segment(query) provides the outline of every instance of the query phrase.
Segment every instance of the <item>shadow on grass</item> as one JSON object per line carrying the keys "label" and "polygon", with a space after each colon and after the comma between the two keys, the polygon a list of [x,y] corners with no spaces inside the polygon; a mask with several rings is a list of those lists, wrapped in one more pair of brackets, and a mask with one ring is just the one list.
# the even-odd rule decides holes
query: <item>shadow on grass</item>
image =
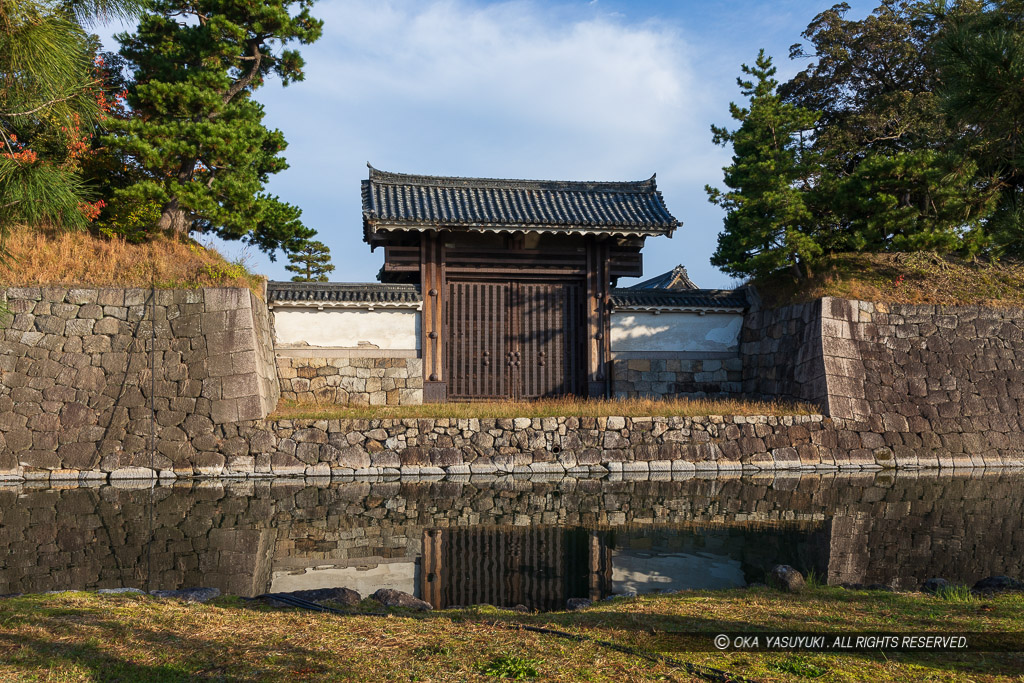
{"label": "shadow on grass", "polygon": [[[106,616],[97,613],[95,607],[81,608],[61,607],[14,615],[0,613],[0,621],[7,630],[0,630],[0,662],[33,678],[42,670],[57,674],[62,669],[88,672],[88,680],[102,681],[175,683],[179,681],[266,680],[292,680],[296,677],[330,673],[324,666],[325,652],[297,646],[281,640],[255,645],[235,637],[235,630],[225,629],[222,637],[212,638],[187,637],[156,625],[150,629],[133,623],[126,614],[120,619],[115,611]],[[10,631],[16,625],[46,632],[50,637],[46,639]],[[123,645],[129,637],[136,648],[130,653],[118,655],[111,646]],[[149,663],[159,659],[168,660],[163,663]]]}
{"label": "shadow on grass", "polygon": [[0,651],[7,666],[27,672],[47,670],[52,673],[63,668],[89,671],[89,680],[110,681],[169,683],[202,680],[223,680],[221,675],[205,675],[199,672],[185,670],[179,665],[152,665],[135,663],[112,655],[100,646],[92,643],[62,643],[10,633],[0,633]]}
{"label": "shadow on grass", "polygon": [[[755,622],[734,616],[696,616],[652,613],[648,611],[608,611],[601,608],[602,603],[579,612],[517,613],[485,606],[450,612],[404,613],[394,615],[419,620],[447,619],[455,623],[515,624],[563,631],[595,640],[606,640],[652,653],[690,659],[694,653],[678,649],[680,641],[672,634],[707,634],[709,644],[716,633],[761,633],[809,631],[839,634],[861,631],[875,632],[938,633],[978,632],[986,629],[968,626],[958,629],[936,612],[952,609],[964,613],[976,607],[923,602],[920,596],[824,589],[827,593],[786,596],[796,601],[830,598],[839,602],[842,609],[848,609],[846,627],[824,617],[801,614],[801,621]],[[852,659],[884,666],[891,662],[909,666],[943,670],[960,675],[972,674],[1018,676],[1024,668],[1024,652],[986,652],[968,653],[946,652],[744,652],[770,663],[805,656],[835,660]],[[881,599],[883,610],[887,607],[900,614],[899,622],[888,625],[855,624],[852,612],[870,606],[878,607]],[[763,589],[754,593],[754,597],[777,598],[783,594]],[[734,653],[720,653],[710,647],[695,654],[711,657]],[[730,605],[730,611],[742,610],[743,605]],[[738,598],[748,591],[734,593]],[[707,597],[699,592],[692,597]],[[1013,604],[1002,607],[1012,611]],[[869,619],[861,612],[859,619]]]}

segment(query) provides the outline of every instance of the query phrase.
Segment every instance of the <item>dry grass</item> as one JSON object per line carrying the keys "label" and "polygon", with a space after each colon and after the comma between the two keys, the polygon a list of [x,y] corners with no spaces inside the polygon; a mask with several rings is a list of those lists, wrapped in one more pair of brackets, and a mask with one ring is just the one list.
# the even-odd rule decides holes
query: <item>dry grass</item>
{"label": "dry grass", "polygon": [[622,416],[627,417],[670,416],[693,417],[718,415],[806,415],[819,413],[820,409],[812,405],[723,399],[687,399],[681,398],[658,400],[649,399],[591,400],[568,397],[527,402],[504,401],[486,402],[431,404],[402,406],[346,406],[282,401],[276,411],[267,419],[322,419],[441,418],[592,417]]}
{"label": "dry grass", "polygon": [[145,244],[130,244],[122,240],[97,237],[85,232],[55,232],[17,227],[4,245],[9,254],[4,264],[0,265],[0,282],[7,286],[63,285],[134,287],[185,288],[214,286],[221,287],[247,287],[262,296],[262,278],[248,271],[243,263],[230,263],[214,249],[194,243],[186,243],[164,238]]}
{"label": "dry grass", "polygon": [[951,633],[1024,631],[1024,595],[1006,593],[969,604],[951,603],[919,593],[885,593],[814,587],[794,596],[765,588],[691,592],[602,602],[582,612],[526,614],[480,607],[416,615],[398,612],[389,617],[349,616],[274,609],[228,597],[203,606],[137,596],[101,596],[83,593],[27,596],[0,600],[0,680],[123,681],[256,680],[453,681],[486,680],[494,662],[528,658],[542,681],[599,681],[698,680],[683,670],[597,645],[501,627],[502,622],[546,626],[647,651],[663,652],[698,667],[712,667],[760,681],[797,681],[812,678],[828,681],[1015,681],[1024,667],[1023,654],[860,653],[828,654],[685,651],[674,632],[713,634],[732,631],[928,632]]}
{"label": "dry grass", "polygon": [[1024,307],[1024,263],[1008,261],[996,262],[960,259],[928,253],[893,253],[889,254],[842,254],[834,256],[820,266],[814,278],[797,283],[789,274],[781,274],[754,283],[766,304],[771,307],[812,300],[824,296],[890,303],[955,305],[982,304],[997,307]]}

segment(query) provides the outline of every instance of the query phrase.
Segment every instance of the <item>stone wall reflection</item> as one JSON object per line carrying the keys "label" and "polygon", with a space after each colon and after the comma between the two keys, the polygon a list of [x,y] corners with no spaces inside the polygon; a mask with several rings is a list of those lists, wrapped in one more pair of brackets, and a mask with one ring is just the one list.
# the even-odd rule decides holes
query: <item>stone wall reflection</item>
{"label": "stone wall reflection", "polygon": [[[210,585],[233,594],[252,595],[266,591],[344,585],[366,592],[383,585],[426,595],[431,571],[450,588],[446,603],[486,602],[465,591],[454,555],[429,546],[432,537],[458,545],[466,566],[506,563],[491,573],[505,581],[521,580],[539,566],[558,578],[534,583],[552,605],[568,592],[597,597],[640,577],[662,572],[662,584],[677,565],[722,581],[756,581],[761,567],[784,560],[812,568],[831,583],[883,583],[898,588],[914,588],[931,575],[968,582],[996,573],[1024,577],[1024,475],[980,472],[965,476],[857,475],[689,479],[681,481],[533,480],[509,478],[492,482],[336,482],[322,485],[293,481],[195,483],[135,490],[111,487],[54,489],[0,486],[0,593],[130,586],[155,589]],[[487,551],[487,536],[518,542],[520,555]],[[485,599],[494,584],[481,574],[477,593]],[[535,564],[521,559],[532,542]]]}

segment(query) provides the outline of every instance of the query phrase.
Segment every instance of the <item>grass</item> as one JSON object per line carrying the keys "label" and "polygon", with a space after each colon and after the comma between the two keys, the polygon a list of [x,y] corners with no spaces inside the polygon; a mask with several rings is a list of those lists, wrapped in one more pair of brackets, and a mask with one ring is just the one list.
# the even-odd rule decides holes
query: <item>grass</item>
{"label": "grass", "polygon": [[974,603],[953,603],[920,593],[893,593],[811,587],[795,596],[764,588],[688,592],[606,601],[579,612],[527,614],[482,607],[417,614],[397,613],[389,617],[349,616],[275,609],[229,596],[202,606],[156,600],[144,596],[71,593],[0,599],[0,679],[80,681],[292,680],[411,681],[518,680],[605,681],[701,680],[666,662],[658,664],[596,644],[503,627],[502,623],[543,626],[650,652],[662,652],[695,667],[711,667],[755,680],[890,681],[1019,681],[1024,665],[1023,653],[911,653],[687,652],[673,645],[673,632],[716,633],[736,631],[1017,632],[1024,631],[1024,594],[999,594]]}
{"label": "grass", "polygon": [[0,267],[0,282],[7,286],[57,285],[178,288],[217,287],[247,287],[262,297],[262,277],[249,271],[243,261],[229,262],[215,249],[192,242],[183,242],[161,237],[147,244],[130,244],[121,239],[97,237],[87,232],[52,231],[20,227],[12,230],[4,246],[9,255]]}
{"label": "grass", "polygon": [[489,402],[431,404],[402,406],[348,406],[282,401],[269,419],[326,419],[485,418],[597,417],[618,416],[628,417],[667,416],[697,417],[715,415],[809,415],[821,412],[816,406],[778,402],[745,401],[728,399],[657,399],[590,400],[567,397],[526,402],[505,401]]}
{"label": "grass", "polygon": [[887,254],[841,254],[830,257],[818,266],[814,278],[799,282],[786,272],[754,282],[757,290],[768,307],[777,307],[793,303],[809,301],[825,296],[889,303],[958,305],[981,304],[997,307],[1024,307],[1024,263],[1009,261],[998,262],[962,259],[928,253],[891,253]]}
{"label": "grass", "polygon": [[977,599],[969,586],[961,585],[945,585],[938,588],[934,593],[937,598],[948,602],[971,603],[975,602]]}

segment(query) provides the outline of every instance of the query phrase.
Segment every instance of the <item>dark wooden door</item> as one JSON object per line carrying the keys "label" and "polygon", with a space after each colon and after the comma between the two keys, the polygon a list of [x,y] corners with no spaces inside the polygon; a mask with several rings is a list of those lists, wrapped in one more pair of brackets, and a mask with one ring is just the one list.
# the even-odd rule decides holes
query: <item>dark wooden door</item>
{"label": "dark wooden door", "polygon": [[505,398],[511,395],[509,382],[508,351],[509,306],[511,287],[508,283],[490,283],[454,282],[449,284],[447,331],[447,352],[448,398],[457,400]]}
{"label": "dark wooden door", "polygon": [[527,399],[579,393],[584,377],[584,327],[583,286],[576,283],[507,283],[453,282],[449,284],[447,328],[448,397],[455,400],[481,400],[497,398]]}
{"label": "dark wooden door", "polygon": [[523,398],[539,398],[577,393],[577,382],[582,371],[579,363],[582,327],[582,287],[569,284],[541,284],[523,283],[518,286],[519,303],[515,320],[521,327],[514,336],[516,350],[521,356],[519,396]]}

